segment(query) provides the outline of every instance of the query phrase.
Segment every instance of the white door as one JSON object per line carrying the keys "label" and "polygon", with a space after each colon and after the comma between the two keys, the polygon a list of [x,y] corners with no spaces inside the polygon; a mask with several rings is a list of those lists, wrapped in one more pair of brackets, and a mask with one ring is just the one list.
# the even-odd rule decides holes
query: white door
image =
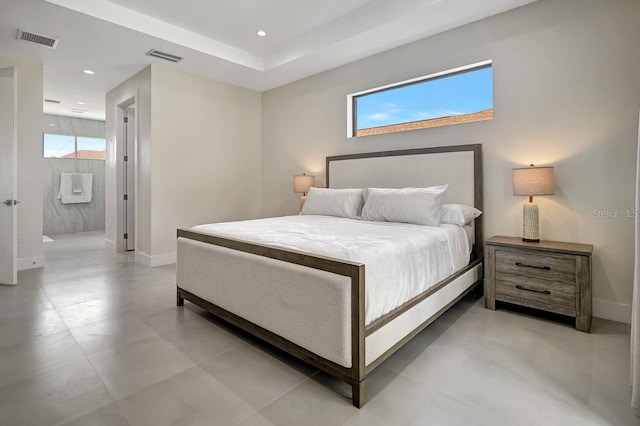
{"label": "white door", "polygon": [[16,199],[17,193],[17,142],[16,123],[17,111],[17,84],[15,68],[0,68],[0,284],[17,284],[17,203]]}

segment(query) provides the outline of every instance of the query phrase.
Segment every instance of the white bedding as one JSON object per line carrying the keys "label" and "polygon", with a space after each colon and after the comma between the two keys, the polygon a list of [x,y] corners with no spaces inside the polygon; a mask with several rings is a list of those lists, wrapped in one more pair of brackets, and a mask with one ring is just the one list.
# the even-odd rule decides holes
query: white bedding
{"label": "white bedding", "polygon": [[236,222],[201,225],[192,228],[194,231],[308,253],[364,263],[366,268],[365,279],[366,300],[365,305],[365,323],[368,324],[418,295],[468,264],[470,250],[467,235],[463,227],[452,225],[442,225],[434,227],[387,222],[375,222],[324,216],[310,216],[300,215]]}

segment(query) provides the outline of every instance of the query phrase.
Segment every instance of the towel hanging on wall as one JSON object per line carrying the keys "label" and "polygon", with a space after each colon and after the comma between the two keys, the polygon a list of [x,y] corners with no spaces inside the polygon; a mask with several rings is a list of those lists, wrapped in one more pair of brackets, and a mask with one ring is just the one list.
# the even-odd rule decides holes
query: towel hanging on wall
{"label": "towel hanging on wall", "polygon": [[72,193],[75,194],[79,194],[83,192],[82,175],[79,173],[73,173],[71,176]]}
{"label": "towel hanging on wall", "polygon": [[[74,173],[61,173],[60,178],[60,187],[58,197],[63,204],[88,203],[92,201],[92,179],[93,175],[90,173],[84,173],[80,174]],[[81,184],[79,185],[74,185],[73,178],[74,174],[81,177]],[[74,193],[74,189],[80,186],[80,193]]]}

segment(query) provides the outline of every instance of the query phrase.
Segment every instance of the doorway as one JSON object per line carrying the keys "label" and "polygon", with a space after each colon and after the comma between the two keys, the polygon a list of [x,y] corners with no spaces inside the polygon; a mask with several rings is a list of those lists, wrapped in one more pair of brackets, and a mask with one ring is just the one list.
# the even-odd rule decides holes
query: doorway
{"label": "doorway", "polygon": [[137,208],[136,196],[137,192],[137,176],[136,172],[137,158],[136,152],[137,138],[136,101],[133,97],[118,105],[118,128],[117,133],[121,142],[116,145],[117,170],[120,176],[117,194],[118,200],[121,202],[116,217],[116,233],[117,251],[135,251],[136,245],[137,226],[136,228]]}

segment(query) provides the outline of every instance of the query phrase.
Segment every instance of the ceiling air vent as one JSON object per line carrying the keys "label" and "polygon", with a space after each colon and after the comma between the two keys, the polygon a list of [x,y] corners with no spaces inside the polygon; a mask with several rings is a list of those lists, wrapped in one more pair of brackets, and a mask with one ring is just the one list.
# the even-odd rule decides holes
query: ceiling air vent
{"label": "ceiling air vent", "polygon": [[36,44],[50,48],[55,49],[59,41],[57,39],[37,33],[18,29],[17,31],[16,38],[18,40]]}
{"label": "ceiling air vent", "polygon": [[182,60],[184,58],[178,56],[153,49],[146,53],[146,55],[151,56],[169,61],[176,63]]}
{"label": "ceiling air vent", "polygon": [[60,104],[61,102],[62,101],[50,99],[45,99],[46,104],[47,103]]}

